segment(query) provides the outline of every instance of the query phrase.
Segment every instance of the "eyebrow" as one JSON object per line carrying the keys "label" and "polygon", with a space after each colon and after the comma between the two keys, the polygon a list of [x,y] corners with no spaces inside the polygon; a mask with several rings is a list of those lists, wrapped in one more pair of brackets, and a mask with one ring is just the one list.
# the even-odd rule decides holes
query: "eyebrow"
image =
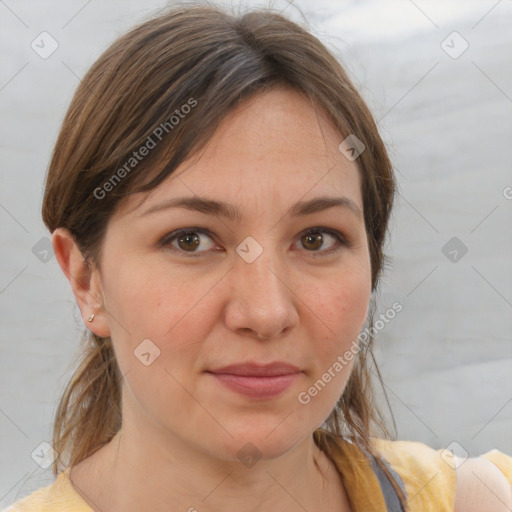
{"label": "eyebrow", "polygon": [[[140,217],[171,208],[182,208],[207,214],[225,218],[240,223],[242,219],[242,212],[235,207],[224,202],[211,199],[204,197],[193,196],[173,198],[156,204],[137,216]],[[360,207],[353,201],[346,197],[333,197],[324,196],[305,201],[300,201],[292,205],[287,215],[294,216],[304,216],[335,207],[342,207],[355,214],[358,218],[362,218],[362,212]]]}

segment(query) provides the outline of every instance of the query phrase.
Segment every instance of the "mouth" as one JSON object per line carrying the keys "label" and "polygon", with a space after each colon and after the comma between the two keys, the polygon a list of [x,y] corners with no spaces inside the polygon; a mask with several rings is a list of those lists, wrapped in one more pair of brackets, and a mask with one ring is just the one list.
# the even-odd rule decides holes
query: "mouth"
{"label": "mouth", "polygon": [[281,361],[277,361],[269,364],[264,364],[250,361],[252,362],[238,363],[205,372],[211,375],[218,383],[231,390],[240,394],[256,399],[268,399],[277,397],[286,391],[295,382],[304,374],[299,367],[289,363]]}
{"label": "mouth", "polygon": [[274,398],[279,396],[292,386],[303,374],[299,372],[268,376],[240,375],[225,373],[218,373],[206,372],[210,375],[219,383],[226,388],[239,394],[255,399],[264,400]]}
{"label": "mouth", "polygon": [[216,374],[227,374],[254,377],[270,377],[287,375],[301,372],[300,368],[292,364],[281,361],[277,361],[270,363],[261,363],[250,361],[248,362],[238,363],[207,371]]}

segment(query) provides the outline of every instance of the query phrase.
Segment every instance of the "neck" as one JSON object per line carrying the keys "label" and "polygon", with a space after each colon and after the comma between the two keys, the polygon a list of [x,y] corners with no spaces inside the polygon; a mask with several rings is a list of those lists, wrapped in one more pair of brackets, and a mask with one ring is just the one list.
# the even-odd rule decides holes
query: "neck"
{"label": "neck", "polygon": [[112,441],[79,464],[72,468],[71,479],[77,490],[93,509],[98,511],[125,512],[148,510],[156,512],[173,510],[211,512],[221,510],[228,512],[243,510],[249,512],[316,510],[323,504],[330,510],[350,511],[348,501],[338,472],[326,455],[318,448],[310,436],[280,457],[269,459],[262,458],[252,465],[244,465],[238,460],[221,460],[196,450],[181,439],[173,438],[168,432],[158,435],[144,436],[136,429],[130,429],[125,424]]}

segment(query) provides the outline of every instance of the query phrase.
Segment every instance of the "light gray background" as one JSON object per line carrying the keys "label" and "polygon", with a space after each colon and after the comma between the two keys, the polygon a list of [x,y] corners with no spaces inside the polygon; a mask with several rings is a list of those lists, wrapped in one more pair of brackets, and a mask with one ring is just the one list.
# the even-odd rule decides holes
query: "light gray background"
{"label": "light gray background", "polygon": [[[400,188],[388,251],[392,265],[383,280],[379,310],[383,312],[395,299],[403,303],[403,311],[380,333],[376,350],[398,427],[398,438],[424,442],[435,448],[453,447],[475,456],[495,448],[512,455],[512,199],[511,145],[512,133],[512,1],[374,0],[361,1],[297,0],[291,4],[276,1],[273,5],[299,20],[297,5],[306,17],[312,31],[341,57],[375,114],[395,164]],[[80,78],[109,43],[166,1],[0,0],[2,64],[0,71],[0,147],[1,162],[0,215],[1,236],[0,305],[1,324],[0,391],[0,507],[4,507],[53,479],[50,469],[41,469],[30,456],[41,441],[51,441],[51,426],[58,399],[71,373],[73,357],[78,353],[82,322],[73,295],[54,257],[45,263],[32,252],[35,245],[48,235],[40,219],[43,179],[60,124]],[[43,31],[49,32],[60,47],[45,60],[31,49],[31,42]],[[458,237],[457,262],[451,261],[441,250],[452,237]],[[469,46],[457,59],[443,51],[442,41],[454,55],[464,47],[451,32],[458,31]],[[468,252],[460,259],[462,243]]]}

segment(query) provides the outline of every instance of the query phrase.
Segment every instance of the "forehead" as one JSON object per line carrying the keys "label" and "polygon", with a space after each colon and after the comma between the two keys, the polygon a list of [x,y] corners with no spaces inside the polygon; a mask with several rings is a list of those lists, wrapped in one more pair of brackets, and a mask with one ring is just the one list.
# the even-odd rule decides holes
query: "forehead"
{"label": "forehead", "polygon": [[241,104],[225,117],[206,146],[179,166],[170,177],[148,193],[137,194],[123,210],[139,212],[148,204],[174,196],[197,195],[213,197],[245,206],[249,201],[265,202],[283,205],[317,195],[342,196],[348,197],[362,208],[360,184],[360,173],[356,163],[345,158],[337,147],[344,138],[320,109],[316,108],[298,92],[288,88],[277,88],[260,93]]}

